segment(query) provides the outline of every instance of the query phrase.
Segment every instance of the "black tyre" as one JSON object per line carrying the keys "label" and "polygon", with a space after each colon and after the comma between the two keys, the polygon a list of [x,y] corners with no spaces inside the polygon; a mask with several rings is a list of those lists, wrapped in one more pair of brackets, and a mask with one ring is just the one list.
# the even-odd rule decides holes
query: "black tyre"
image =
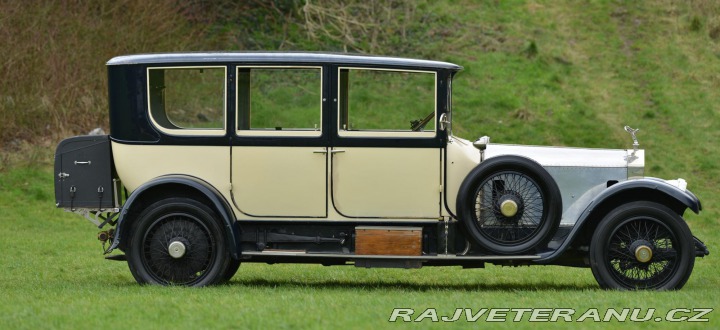
{"label": "black tyre", "polygon": [[143,284],[201,286],[216,284],[228,279],[235,273],[228,275],[231,268],[235,267],[230,256],[226,237],[214,211],[204,204],[188,198],[169,198],[157,202],[147,207],[139,216],[133,227],[127,254],[129,267],[137,282]]}
{"label": "black tyre", "polygon": [[562,202],[559,190],[556,183],[547,171],[534,161],[527,158],[514,156],[500,156],[486,160],[469,173],[460,188],[457,204],[458,215],[471,237],[483,248],[497,254],[520,254],[545,246],[557,229],[561,218]]}
{"label": "black tyre", "polygon": [[231,259],[229,263],[228,267],[225,273],[221,279],[218,283],[219,284],[225,283],[229,281],[236,273],[241,263],[240,260],[235,259]]}
{"label": "black tyre", "polygon": [[592,273],[601,287],[607,289],[634,290],[670,290],[679,289],[687,282],[694,265],[694,252],[693,237],[685,221],[668,207],[654,202],[640,201],[625,204],[617,208],[604,217],[593,235],[590,247],[590,258]]}

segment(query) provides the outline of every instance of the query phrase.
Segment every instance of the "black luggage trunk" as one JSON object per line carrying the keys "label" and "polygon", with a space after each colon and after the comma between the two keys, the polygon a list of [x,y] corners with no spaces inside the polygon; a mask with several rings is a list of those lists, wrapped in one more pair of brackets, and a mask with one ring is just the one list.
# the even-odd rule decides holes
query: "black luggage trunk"
{"label": "black luggage trunk", "polygon": [[106,209],[117,207],[115,203],[116,186],[113,181],[114,175],[109,136],[105,135],[97,135],[93,136],[78,136],[63,140],[57,147],[55,155],[55,186],[56,206],[73,209],[84,208],[95,210]]}

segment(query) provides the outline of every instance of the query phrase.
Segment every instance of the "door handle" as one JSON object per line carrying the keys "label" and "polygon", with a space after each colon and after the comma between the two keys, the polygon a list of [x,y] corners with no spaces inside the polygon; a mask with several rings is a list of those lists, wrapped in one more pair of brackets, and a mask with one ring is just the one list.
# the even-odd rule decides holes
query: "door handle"
{"label": "door handle", "polygon": [[[328,152],[327,150],[314,150],[313,153],[320,154],[327,154]],[[329,153],[333,154],[338,153],[343,153],[346,151],[344,150],[330,150]]]}

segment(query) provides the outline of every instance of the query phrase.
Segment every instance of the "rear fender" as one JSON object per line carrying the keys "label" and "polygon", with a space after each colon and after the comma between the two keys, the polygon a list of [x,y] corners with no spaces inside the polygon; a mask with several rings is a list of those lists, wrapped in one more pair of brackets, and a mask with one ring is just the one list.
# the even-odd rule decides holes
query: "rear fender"
{"label": "rear fender", "polygon": [[236,219],[230,206],[217,189],[201,179],[195,177],[179,175],[169,175],[156,178],[138,187],[129,197],[121,209],[114,237],[112,244],[106,253],[110,252],[123,244],[123,240],[128,233],[132,225],[131,214],[135,211],[134,207],[138,207],[147,202],[148,198],[157,198],[153,192],[154,191],[170,189],[175,192],[183,192],[198,195],[206,199],[209,204],[217,213],[225,228],[225,232],[229,244],[231,256],[236,259],[239,259],[240,253],[240,248],[239,231],[236,225]]}

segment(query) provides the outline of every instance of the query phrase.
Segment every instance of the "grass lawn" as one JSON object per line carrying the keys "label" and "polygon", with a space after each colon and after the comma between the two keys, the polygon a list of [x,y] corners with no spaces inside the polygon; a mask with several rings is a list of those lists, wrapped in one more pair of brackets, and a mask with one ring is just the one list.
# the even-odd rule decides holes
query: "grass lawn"
{"label": "grass lawn", "polygon": [[[440,54],[430,59],[453,61],[466,67],[453,81],[453,130],[459,136],[472,139],[488,134],[493,142],[615,148],[631,148],[630,136],[622,130],[623,124],[639,128],[640,147],[646,150],[646,175],[671,179],[683,177],[704,205],[701,215],[685,214],[693,233],[707,243],[712,255],[696,260],[695,269],[684,289],[674,292],[612,292],[599,290],[590,270],[548,266],[510,268],[489,265],[484,269],[464,270],[458,267],[426,268],[414,270],[286,265],[244,264],[228,285],[206,288],[149,287],[136,285],[125,262],[105,261],[93,225],[80,217],[54,208],[52,158],[53,141],[29,134],[39,146],[24,148],[0,149],[0,328],[197,328],[449,328],[482,327],[524,329],[546,325],[527,321],[490,324],[459,322],[388,323],[393,308],[413,308],[418,315],[427,308],[436,308],[440,316],[452,314],[456,308],[574,308],[579,314],[590,308],[654,308],[657,317],[674,308],[720,308],[719,220],[720,134],[720,21],[720,7],[711,0],[686,1],[474,1],[452,1],[422,1],[417,15],[430,23],[418,52]],[[97,78],[105,74],[101,62],[117,53],[83,57],[72,65],[38,56],[15,71],[26,80],[27,93],[14,93],[19,83],[11,76],[1,90],[0,123],[10,131],[24,126],[62,133],[58,127],[71,127],[78,115],[106,109],[103,84],[98,78],[89,82],[54,73],[57,68],[72,73],[91,68]],[[95,36],[117,42],[116,36],[134,34],[115,30],[136,23],[115,23],[108,36],[83,30],[93,26],[70,17],[79,28],[72,30],[65,24],[49,25],[48,31],[79,31],[72,36]],[[720,328],[720,310],[709,313],[710,323],[641,322],[622,325],[642,328]],[[158,38],[172,41],[173,47],[159,47],[153,38],[127,44],[150,44],[157,48],[116,47],[111,49],[191,50],[178,40],[157,32]],[[82,55],[89,45],[54,41],[45,50],[64,60],[60,47]],[[62,86],[56,92],[69,100],[62,106],[54,105],[44,93],[54,84]],[[616,328],[614,323],[560,323],[556,326],[587,328]],[[156,22],[131,13],[132,22],[149,21],[148,35],[155,35]],[[10,46],[30,37],[16,33],[5,33]],[[37,49],[13,46],[23,60]],[[31,14],[44,22],[64,15]],[[233,49],[234,39],[224,44],[203,49]],[[58,122],[49,127],[39,121],[48,118]],[[31,24],[26,33],[42,36]],[[31,67],[41,68],[43,75],[26,71]],[[50,110],[70,113],[66,119]],[[84,86],[97,85],[85,96]],[[297,42],[294,49],[309,48]],[[45,36],[38,45],[47,45]]]}
{"label": "grass lawn", "polygon": [[[344,266],[244,264],[229,284],[217,287],[199,288],[137,286],[124,262],[107,261],[103,259],[99,241],[95,240],[96,230],[84,218],[53,208],[52,173],[48,167],[25,167],[0,172],[0,264],[4,270],[0,276],[0,328],[97,328],[121,325],[128,328],[350,328],[422,327],[459,328],[488,325],[469,323],[463,319],[454,323],[432,323],[429,319],[417,324],[387,322],[393,308],[413,308],[416,317],[427,308],[436,308],[439,316],[450,316],[456,308],[543,308],[573,308],[580,314],[588,308],[599,308],[601,313],[607,308],[656,308],[655,315],[663,315],[671,308],[717,308],[720,294],[719,268],[714,255],[697,260],[694,272],[686,286],[678,292],[607,292],[599,289],[589,269],[577,269],[554,266],[516,267],[489,266],[484,269],[464,270],[458,267],[428,267],[416,270],[388,269],[367,269]],[[658,325],[683,327],[718,326],[720,319],[715,311],[709,314],[710,324],[635,322],[633,326],[648,328]],[[491,324],[499,328],[529,328],[538,326],[525,317],[522,321]],[[589,320],[582,323],[559,322],[559,326],[592,328],[616,326],[611,323],[595,323]],[[720,236],[706,228],[695,228],[695,233],[713,246]]]}

